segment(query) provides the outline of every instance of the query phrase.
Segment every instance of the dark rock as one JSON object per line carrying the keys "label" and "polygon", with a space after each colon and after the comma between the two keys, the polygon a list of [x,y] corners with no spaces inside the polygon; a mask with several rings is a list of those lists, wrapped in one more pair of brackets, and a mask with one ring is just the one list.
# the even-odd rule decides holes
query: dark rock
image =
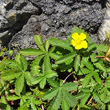
{"label": "dark rock", "polygon": [[[15,34],[20,31],[27,22],[31,15],[35,14],[39,14],[40,13],[39,8],[36,7],[32,5],[32,3],[27,0],[13,0],[7,1],[9,0],[5,1],[7,0],[3,1],[0,1],[0,5],[1,9],[0,14],[0,38],[5,46],[8,43],[13,36]],[[9,5],[9,4],[14,4],[10,6],[12,6],[11,8]],[[7,34],[3,34],[3,33],[7,33]],[[8,30],[8,33],[7,32]]]}
{"label": "dark rock", "polygon": [[[7,35],[8,41],[5,39],[4,43],[9,42],[9,39],[11,39],[10,44],[11,45],[13,46],[17,44],[22,48],[33,46],[35,43],[33,39],[34,32],[35,33],[40,33],[42,36],[43,40],[45,40],[46,36],[51,37],[53,36],[61,39],[65,39],[70,34],[73,27],[77,26],[84,29],[86,31],[90,34],[97,34],[97,32],[104,18],[105,11],[106,7],[105,8],[106,0],[58,0],[10,0],[12,2],[9,2],[2,6],[3,10],[0,12],[2,13],[0,19],[0,34],[0,38],[5,38],[3,37]],[[1,3],[6,3],[2,1]]]}

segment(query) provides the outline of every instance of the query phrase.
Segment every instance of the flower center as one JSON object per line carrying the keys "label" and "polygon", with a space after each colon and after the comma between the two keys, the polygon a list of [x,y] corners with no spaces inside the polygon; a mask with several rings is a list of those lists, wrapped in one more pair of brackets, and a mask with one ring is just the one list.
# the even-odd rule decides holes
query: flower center
{"label": "flower center", "polygon": [[77,38],[77,42],[76,40],[77,44],[81,44],[82,40],[78,39]]}

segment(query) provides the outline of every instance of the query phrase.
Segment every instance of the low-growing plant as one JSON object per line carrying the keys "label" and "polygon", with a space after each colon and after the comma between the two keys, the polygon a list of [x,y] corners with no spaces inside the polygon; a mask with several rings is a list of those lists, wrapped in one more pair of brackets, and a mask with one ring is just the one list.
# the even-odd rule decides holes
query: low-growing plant
{"label": "low-growing plant", "polygon": [[[50,38],[43,43],[40,35],[34,35],[34,39],[38,47],[37,49],[30,48],[28,49],[23,49],[16,55],[14,59],[3,59],[0,63],[0,81],[1,79],[0,86],[1,84],[0,91],[0,95],[1,99],[0,100],[1,104],[0,105],[1,109],[6,110],[11,110],[15,109],[20,110],[89,110],[96,109],[101,110],[110,109],[110,69],[109,58],[110,52],[109,45],[101,44],[97,44],[92,42],[88,34],[83,30],[76,27],[72,31],[71,35],[65,40],[61,40],[57,38]],[[25,56],[33,56],[34,59],[31,61],[26,60]]]}

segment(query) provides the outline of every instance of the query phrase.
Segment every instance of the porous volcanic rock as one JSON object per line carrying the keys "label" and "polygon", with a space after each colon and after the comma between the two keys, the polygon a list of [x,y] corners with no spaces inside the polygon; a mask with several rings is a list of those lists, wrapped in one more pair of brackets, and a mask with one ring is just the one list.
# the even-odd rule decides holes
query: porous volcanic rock
{"label": "porous volcanic rock", "polygon": [[[13,46],[17,44],[18,44],[20,48],[25,48],[30,47],[35,44],[34,43],[33,36],[35,33],[40,33],[40,36],[41,34],[44,41],[47,37],[49,37],[53,36],[61,39],[65,39],[70,34],[73,27],[77,26],[84,29],[86,31],[90,34],[96,34],[104,18],[106,7],[105,8],[106,0],[18,0],[10,0],[10,2],[6,2],[7,0],[0,2],[1,3],[5,5],[0,5],[3,9],[0,14],[0,37],[4,43],[6,42],[10,42],[10,45]],[[96,42],[97,38],[95,38]]]}

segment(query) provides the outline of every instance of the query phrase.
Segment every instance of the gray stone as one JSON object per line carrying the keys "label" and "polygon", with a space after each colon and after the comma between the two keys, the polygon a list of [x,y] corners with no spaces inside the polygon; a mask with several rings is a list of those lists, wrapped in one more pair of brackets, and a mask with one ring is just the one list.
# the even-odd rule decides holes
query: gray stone
{"label": "gray stone", "polygon": [[[40,12],[39,13],[39,8],[32,5],[32,3],[27,0],[3,0],[1,1],[0,2],[0,10],[1,8],[0,13],[0,39],[4,41],[1,42],[6,45],[8,45],[5,43],[8,43],[13,36],[15,34],[20,31],[27,22],[31,15],[35,14],[39,14]],[[7,38],[6,35],[3,34],[7,32],[7,31],[11,34],[7,35]]]}
{"label": "gray stone", "polygon": [[[72,29],[76,26],[82,28],[86,31],[93,36],[94,33],[96,35],[99,28],[104,18],[106,8],[105,5],[106,2],[102,0],[13,0],[7,1],[9,0],[5,0],[1,2],[6,4],[2,6],[3,10],[1,13],[2,16],[0,22],[0,32],[1,38],[5,38],[4,44],[10,41],[10,45],[13,47],[19,46],[21,48],[34,47],[35,45],[34,46],[35,43],[33,39],[33,35],[38,32],[42,37],[44,41],[47,37],[45,36],[51,37],[53,36],[62,39],[66,39],[67,36],[71,34]],[[1,34],[7,32],[8,30],[7,39],[5,34]],[[93,40],[94,42],[94,38],[92,38]]]}
{"label": "gray stone", "polygon": [[98,34],[99,39],[102,41],[104,41],[106,38],[106,34],[107,32],[110,36],[110,9],[109,7],[106,11],[106,14],[103,22],[99,29]]}

